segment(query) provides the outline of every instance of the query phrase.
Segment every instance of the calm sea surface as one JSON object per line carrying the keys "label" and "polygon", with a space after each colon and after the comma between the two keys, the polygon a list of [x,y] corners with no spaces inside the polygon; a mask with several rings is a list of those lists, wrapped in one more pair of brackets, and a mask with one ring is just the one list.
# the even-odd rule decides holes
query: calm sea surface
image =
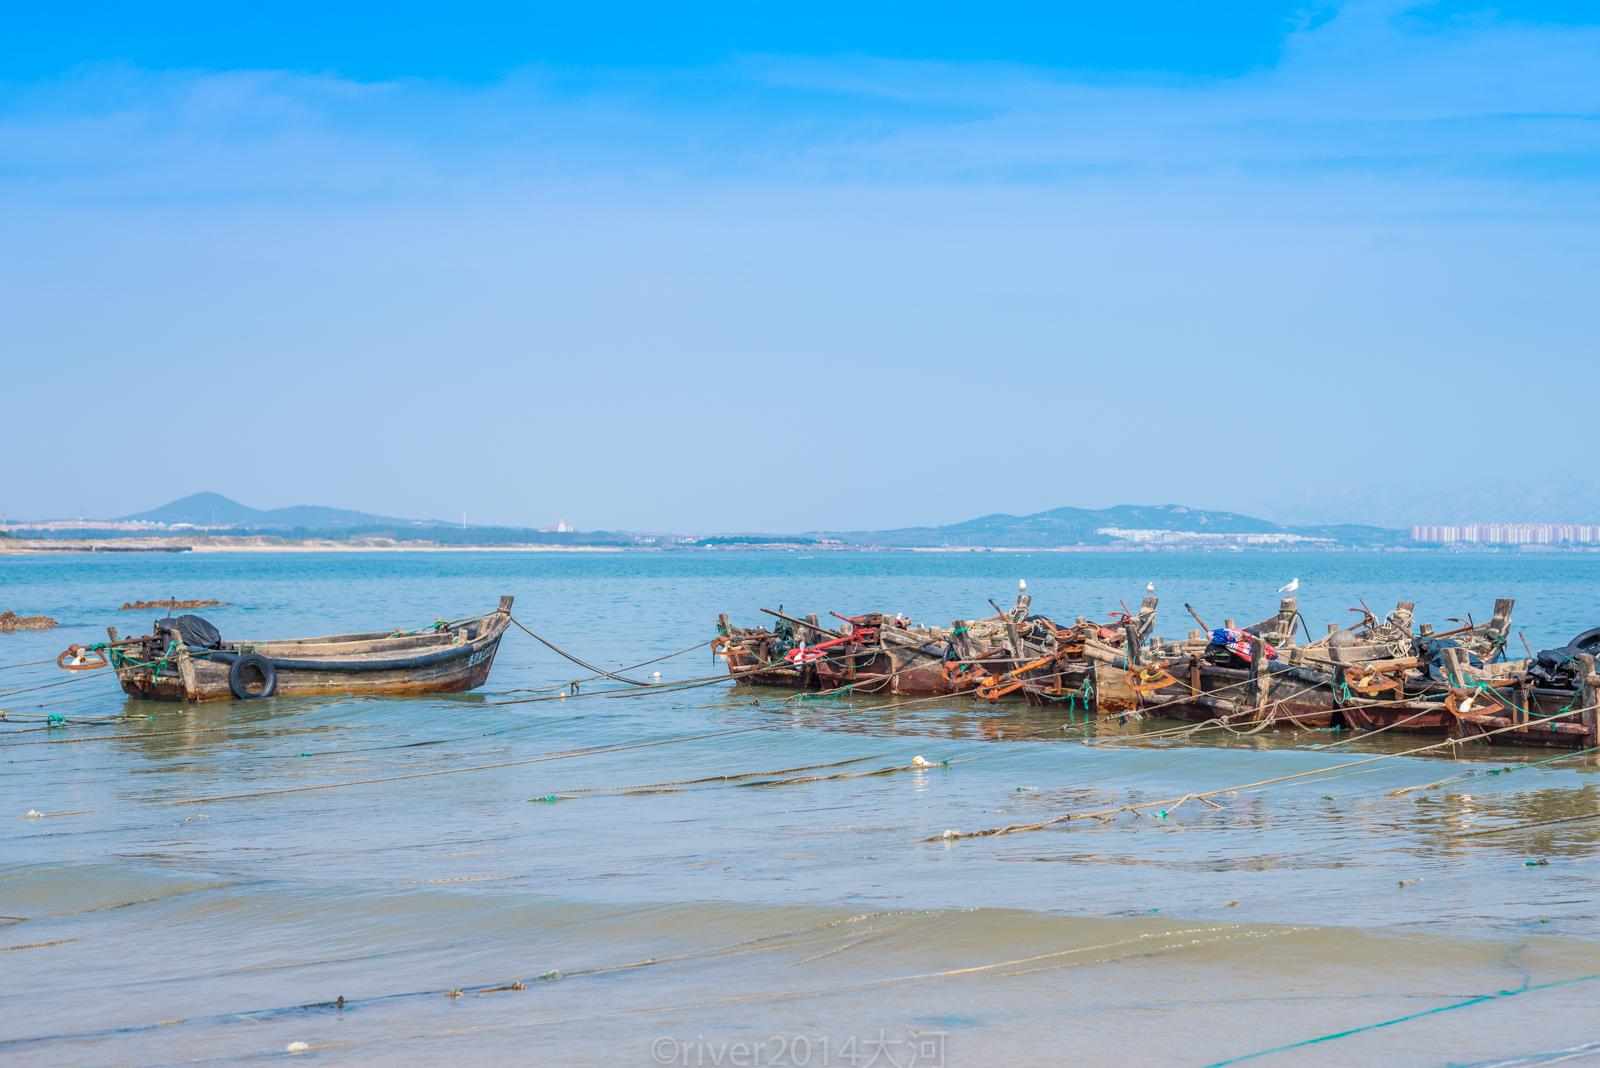
{"label": "calm sea surface", "polygon": [[[132,598],[216,597],[229,605],[203,612],[230,638],[283,637],[426,624],[488,610],[507,592],[521,621],[581,658],[616,668],[704,643],[719,610],[755,624],[762,606],[805,612],[891,610],[936,623],[984,614],[1026,578],[1040,613],[1103,616],[1158,585],[1161,634],[1187,631],[1186,600],[1209,620],[1255,621],[1276,611],[1276,587],[1299,576],[1301,608],[1316,628],[1413,598],[1421,620],[1488,616],[1495,596],[1515,596],[1517,625],[1536,649],[1600,623],[1600,556],[463,553],[0,557],[0,608],[56,616],[60,629],[1,637],[0,741],[0,1061],[19,1064],[204,1063],[291,1057],[341,1063],[764,1064],[786,1065],[1209,1064],[1269,1051],[1249,1064],[1527,1064],[1593,1053],[1600,989],[1600,819],[1501,829],[1600,811],[1600,779],[1588,759],[1514,750],[1400,757],[1173,808],[1003,837],[925,842],[926,837],[1213,789],[1398,753],[1432,739],[1293,733],[1139,740],[1163,720],[1086,727],[1023,705],[857,698],[810,700],[724,684],[615,698],[591,682],[581,697],[507,703],[585,674],[513,629],[482,692],[429,698],[283,699],[189,707],[126,700],[106,673],[67,676],[40,661],[72,642],[147,630],[155,613],[116,610]],[[639,671],[686,680],[723,671],[704,647]],[[922,756],[936,767],[871,775]],[[1389,793],[1477,771],[1432,791]]]}

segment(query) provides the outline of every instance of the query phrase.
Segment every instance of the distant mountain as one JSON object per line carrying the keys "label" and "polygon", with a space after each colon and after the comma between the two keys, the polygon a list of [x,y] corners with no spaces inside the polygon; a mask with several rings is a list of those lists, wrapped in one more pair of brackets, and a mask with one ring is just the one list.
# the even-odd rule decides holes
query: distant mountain
{"label": "distant mountain", "polygon": [[1275,534],[1330,538],[1344,544],[1386,544],[1403,538],[1403,532],[1361,526],[1289,527],[1237,513],[1188,508],[1180,505],[1121,505],[1103,509],[1060,508],[1022,516],[995,513],[955,524],[876,531],[837,532],[820,535],[855,544],[907,548],[955,547],[1040,548],[1125,544],[1127,539],[1105,534],[1104,530],[1183,532],[1202,534]]}
{"label": "distant mountain", "polygon": [[121,521],[158,523],[167,525],[186,524],[202,527],[225,526],[262,530],[285,529],[328,530],[347,528],[404,525],[440,526],[439,521],[414,521],[381,516],[352,510],[310,505],[299,505],[267,510],[252,508],[215,492],[201,492],[148,511],[122,517]]}
{"label": "distant mountain", "polygon": [[[776,542],[806,544],[823,538],[859,546],[893,548],[931,548],[954,547],[1038,549],[1078,546],[1133,546],[1162,540],[1155,532],[1169,535],[1167,544],[1216,545],[1212,537],[1186,538],[1181,535],[1264,535],[1266,543],[1295,544],[1294,535],[1325,540],[1341,547],[1378,547],[1407,543],[1409,532],[1357,525],[1287,526],[1251,516],[1172,505],[1121,505],[1098,510],[1067,507],[1026,515],[992,514],[948,525],[899,528],[885,531],[809,532],[804,535],[758,535],[735,533],[695,539],[610,532],[545,532],[522,528],[460,528],[440,521],[398,519],[353,510],[309,505],[260,510],[213,492],[204,491],[147,511],[123,517],[121,521],[213,528],[224,527],[232,532],[296,536],[378,536],[463,543],[669,546],[676,543],[716,547],[752,546]],[[1116,535],[1105,531],[1145,533]]]}

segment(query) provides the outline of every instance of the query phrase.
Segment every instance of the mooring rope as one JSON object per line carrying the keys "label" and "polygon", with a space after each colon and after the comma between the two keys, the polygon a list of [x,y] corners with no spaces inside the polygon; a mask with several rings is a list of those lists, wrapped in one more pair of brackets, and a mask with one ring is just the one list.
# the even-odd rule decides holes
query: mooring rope
{"label": "mooring rope", "polygon": [[6,698],[18,695],[61,686],[93,676],[88,672],[79,672],[70,675],[66,678],[50,682],[0,693],[0,698]]}
{"label": "mooring rope", "polygon": [[1472,837],[1496,834],[1545,826],[1583,821],[1600,818],[1600,811],[1588,813],[1542,820],[1521,822],[1502,826],[1471,831],[1461,832],[1456,837]]}
{"label": "mooring rope", "polygon": [[526,991],[532,986],[570,979],[602,976],[671,964],[692,963],[776,949],[794,948],[800,944],[792,939],[897,915],[894,911],[859,914],[804,927],[761,935],[708,949],[567,970],[551,969],[524,979],[504,980],[395,992],[348,998],[342,995],[332,1000],[269,1008],[221,1013],[206,1017],[167,1020],[148,1024],[0,1039],[0,1050],[59,1041],[124,1035],[152,1031],[178,1025],[281,1016],[291,1012],[340,1011],[348,1007],[443,995],[454,999],[465,995]]}
{"label": "mooring rope", "polygon": [[[566,689],[609,676],[603,673],[541,687],[523,688],[501,691],[498,695],[503,696],[518,693],[547,693],[562,689]],[[618,668],[618,673],[636,670],[641,667],[650,666],[699,650],[711,644],[716,639],[707,639],[684,649],[634,664]],[[658,685],[652,682],[647,685]]]}
{"label": "mooring rope", "polygon": [[576,757],[681,743],[739,734],[768,729],[765,725],[724,730],[699,734],[575,749],[520,759],[465,767],[405,773],[354,780],[269,789],[233,794],[171,800],[168,804],[183,805],[215,803],[391,782],[435,777],[521,766]]}
{"label": "mooring rope", "polygon": [[571,796],[606,793],[633,794],[680,792],[685,788],[707,784],[736,782],[740,780],[765,776],[787,775],[800,772],[846,766],[877,758],[876,754],[829,762],[776,770],[717,774],[695,778],[626,786],[573,788],[556,795],[549,795],[532,799],[536,801],[547,801],[549,796],[564,798]]}
{"label": "mooring rope", "polygon": [[1425,784],[1400,788],[1388,792],[1388,796],[1403,796],[1410,793],[1434,789],[1473,777],[1506,774],[1532,767],[1537,767],[1593,753],[1600,752],[1600,745],[1535,761],[1495,768],[1483,768],[1473,769],[1450,777]]}
{"label": "mooring rope", "polygon": [[566,659],[602,677],[610,678],[630,685],[639,686],[649,685],[649,683],[631,679],[617,673],[608,671],[591,664],[561,649],[527,627],[513,616],[508,616],[513,624],[542,645]]}
{"label": "mooring rope", "polygon": [[1600,972],[1568,979],[1542,983],[1470,998],[1422,1011],[1321,1035],[1308,1039],[1280,1045],[1211,1063],[1205,1068],[1222,1068],[1274,1054],[1303,1048],[1439,1014],[1525,994],[1590,982],[1600,978]]}
{"label": "mooring rope", "polygon": [[51,658],[33,661],[18,662],[4,665],[0,665],[0,671],[11,670],[25,667],[52,664],[57,663],[56,658]]}

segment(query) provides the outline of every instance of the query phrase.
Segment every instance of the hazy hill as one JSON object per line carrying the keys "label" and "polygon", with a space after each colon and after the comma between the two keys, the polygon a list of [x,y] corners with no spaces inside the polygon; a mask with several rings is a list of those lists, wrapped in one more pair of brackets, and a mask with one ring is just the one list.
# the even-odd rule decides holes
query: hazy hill
{"label": "hazy hill", "polygon": [[[953,524],[874,531],[820,532],[792,536],[731,533],[694,540],[705,547],[728,547],[778,542],[807,543],[819,538],[837,539],[847,544],[893,548],[983,547],[1004,548],[1046,548],[1119,544],[1119,540],[1099,532],[1106,528],[1223,534],[1259,534],[1288,533],[1327,538],[1342,546],[1381,546],[1405,542],[1405,532],[1367,526],[1285,526],[1252,516],[1173,505],[1121,505],[1103,509],[1059,508],[1028,515],[991,514]],[[463,544],[488,544],[655,545],[672,543],[672,535],[652,537],[615,532],[540,533],[530,529],[473,527],[466,530],[444,522],[399,519],[346,509],[308,505],[265,510],[249,507],[216,492],[198,493],[151,510],[124,517],[125,521],[230,528],[233,533],[251,532],[293,537],[370,536],[440,540]]]}
{"label": "hazy hill", "polygon": [[358,527],[406,525],[441,525],[436,521],[413,521],[380,516],[352,510],[312,505],[299,505],[267,510],[252,508],[215,492],[203,492],[188,496],[151,510],[122,517],[123,521],[142,521],[169,525],[224,526],[258,529],[288,529],[325,530]]}
{"label": "hazy hill", "polygon": [[1258,518],[1229,512],[1194,509],[1179,505],[1121,505],[1103,509],[1059,508],[1023,516],[992,514],[954,524],[875,531],[838,532],[825,535],[851,543],[892,547],[980,546],[1006,548],[1041,548],[1083,545],[1109,545],[1118,540],[1098,532],[1107,528],[1233,534],[1288,533],[1331,538],[1346,544],[1385,544],[1402,538],[1402,532],[1350,525],[1335,527],[1288,527]]}

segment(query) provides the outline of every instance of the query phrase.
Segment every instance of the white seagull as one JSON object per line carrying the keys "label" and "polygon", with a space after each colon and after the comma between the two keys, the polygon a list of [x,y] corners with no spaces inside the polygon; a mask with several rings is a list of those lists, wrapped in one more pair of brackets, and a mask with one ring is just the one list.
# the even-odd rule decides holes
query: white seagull
{"label": "white seagull", "polygon": [[1020,579],[1018,583],[1018,588],[1019,592],[1025,592],[1027,588],[1027,584],[1025,579]]}
{"label": "white seagull", "polygon": [[1300,588],[1300,581],[1297,576],[1288,584],[1279,588],[1276,592],[1283,593],[1294,593]]}
{"label": "white seagull", "polygon": [[1147,582],[1146,591],[1148,593],[1154,593],[1156,588],[1153,581]]}

